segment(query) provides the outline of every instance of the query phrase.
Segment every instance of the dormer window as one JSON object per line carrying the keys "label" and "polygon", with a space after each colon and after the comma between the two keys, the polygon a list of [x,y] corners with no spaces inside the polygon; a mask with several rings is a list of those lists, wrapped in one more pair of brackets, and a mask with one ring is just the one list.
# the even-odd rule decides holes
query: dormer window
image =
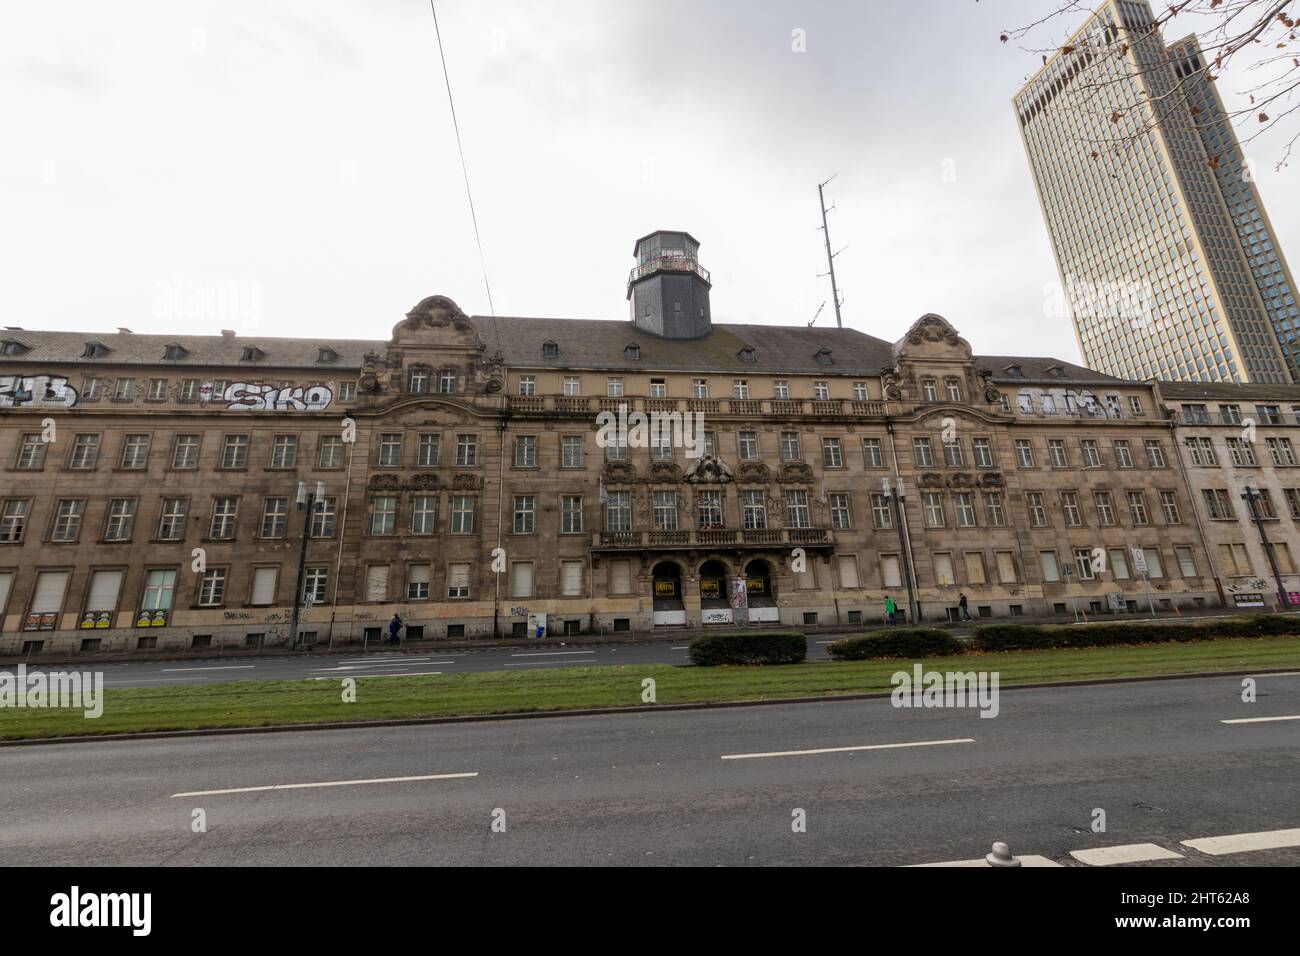
{"label": "dormer window", "polygon": [[317,362],[326,364],[336,362],[338,358],[338,353],[330,347],[323,347],[318,350],[318,355]]}
{"label": "dormer window", "polygon": [[1024,378],[1023,368],[1017,364],[1012,364],[1005,367],[1005,370],[1011,378]]}
{"label": "dormer window", "polygon": [[815,353],[815,358],[818,364],[827,365],[833,365],[832,350],[828,348],[822,348]]}
{"label": "dormer window", "polygon": [[542,354],[544,358],[553,358],[559,356],[559,347],[557,343],[552,341],[545,341],[542,346]]}
{"label": "dormer window", "polygon": [[82,358],[100,358],[105,357],[111,352],[110,348],[102,343],[95,341],[85,343],[85,347]]}
{"label": "dormer window", "polygon": [[266,352],[255,346],[244,346],[240,361],[255,362],[260,360],[265,357]]}
{"label": "dormer window", "polygon": [[1051,365],[1046,370],[1050,376],[1050,377],[1060,379],[1065,378],[1065,371],[1063,367],[1059,365]]}
{"label": "dormer window", "polygon": [[173,343],[165,346],[164,359],[170,361],[177,361],[185,358],[188,354],[188,350],[179,344]]}
{"label": "dormer window", "polygon": [[0,343],[0,354],[7,355],[20,355],[30,351],[30,347],[14,339],[7,339]]}
{"label": "dormer window", "polygon": [[625,358],[629,360],[639,360],[641,356],[640,346],[635,344],[630,344],[624,349]]}
{"label": "dormer window", "polygon": [[756,350],[748,345],[740,350],[738,354],[741,362],[752,363],[756,361]]}

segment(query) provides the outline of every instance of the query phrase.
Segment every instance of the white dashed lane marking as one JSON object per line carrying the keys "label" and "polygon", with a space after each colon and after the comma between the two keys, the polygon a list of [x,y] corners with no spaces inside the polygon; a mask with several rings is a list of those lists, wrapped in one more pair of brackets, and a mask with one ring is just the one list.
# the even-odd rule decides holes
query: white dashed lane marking
{"label": "white dashed lane marking", "polygon": [[1140,843],[1071,851],[1070,855],[1075,859],[1092,866],[1104,866],[1183,858],[1183,855],[1152,843]]}

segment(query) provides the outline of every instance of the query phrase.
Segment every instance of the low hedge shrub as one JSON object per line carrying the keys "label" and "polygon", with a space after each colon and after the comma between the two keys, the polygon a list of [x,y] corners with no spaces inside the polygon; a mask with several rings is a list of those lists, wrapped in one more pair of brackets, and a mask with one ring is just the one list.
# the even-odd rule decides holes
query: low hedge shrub
{"label": "low hedge shrub", "polygon": [[978,649],[990,651],[1121,645],[1180,642],[1291,634],[1300,634],[1300,619],[1274,615],[1244,615],[1230,618],[1200,621],[1192,620],[1160,624],[1145,622],[1111,622],[1081,626],[1059,625],[999,624],[977,626],[973,630],[973,645]]}
{"label": "low hedge shrub", "polygon": [[842,660],[862,660],[884,658],[920,658],[961,653],[962,645],[948,632],[942,629],[917,627],[884,629],[840,640],[828,645],[828,651],[832,657]]}
{"label": "low hedge shrub", "polygon": [[692,662],[698,666],[773,664],[786,664],[804,662],[807,654],[807,641],[804,634],[795,632],[762,632],[758,633],[722,633],[697,637],[689,644],[689,655]]}

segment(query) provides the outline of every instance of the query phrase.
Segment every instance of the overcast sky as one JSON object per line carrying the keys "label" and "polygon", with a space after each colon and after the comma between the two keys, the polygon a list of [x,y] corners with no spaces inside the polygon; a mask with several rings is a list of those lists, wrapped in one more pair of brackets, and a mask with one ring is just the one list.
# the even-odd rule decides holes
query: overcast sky
{"label": "overcast sky", "polygon": [[[893,340],[924,312],[943,313],[982,353],[1079,356],[1068,320],[1044,316],[1057,275],[1011,106],[1011,97],[1040,61],[997,38],[1002,30],[1034,19],[1057,0],[828,0],[789,2],[438,0],[438,12],[498,315],[626,319],[625,285],[634,239],[657,228],[686,229],[702,242],[701,260],[712,272],[714,321],[803,324],[827,301],[817,325],[834,324],[815,188],[834,173],[828,192],[846,325]],[[446,293],[472,315],[488,312],[428,0],[174,0],[123,3],[51,1],[8,5],[0,38],[0,324],[36,329],[171,331],[381,339],[422,296]],[[1254,144],[1261,190],[1285,251],[1300,243],[1297,167],[1274,173],[1281,136]],[[795,30],[804,31],[806,53],[792,50]],[[1222,94],[1245,84],[1224,78]]]}

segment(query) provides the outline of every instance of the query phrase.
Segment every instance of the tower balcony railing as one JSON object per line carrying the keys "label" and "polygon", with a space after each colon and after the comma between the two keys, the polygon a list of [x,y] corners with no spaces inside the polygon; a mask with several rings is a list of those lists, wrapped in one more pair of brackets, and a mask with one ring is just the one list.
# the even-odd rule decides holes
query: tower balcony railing
{"label": "tower balcony railing", "polygon": [[683,255],[669,255],[665,254],[652,258],[640,263],[631,270],[628,280],[629,285],[643,277],[659,271],[691,272],[699,276],[707,282],[711,282],[709,271],[701,266],[696,258]]}
{"label": "tower balcony railing", "polygon": [[[870,418],[883,417],[890,413],[890,403],[878,400],[822,399],[728,399],[625,396],[619,397],[591,396],[532,395],[507,397],[509,407],[514,413],[587,415],[605,411],[617,414],[624,409],[628,412],[673,412],[750,417],[768,416],[781,418],[797,416]],[[904,411],[903,407],[895,403],[893,412]]]}

